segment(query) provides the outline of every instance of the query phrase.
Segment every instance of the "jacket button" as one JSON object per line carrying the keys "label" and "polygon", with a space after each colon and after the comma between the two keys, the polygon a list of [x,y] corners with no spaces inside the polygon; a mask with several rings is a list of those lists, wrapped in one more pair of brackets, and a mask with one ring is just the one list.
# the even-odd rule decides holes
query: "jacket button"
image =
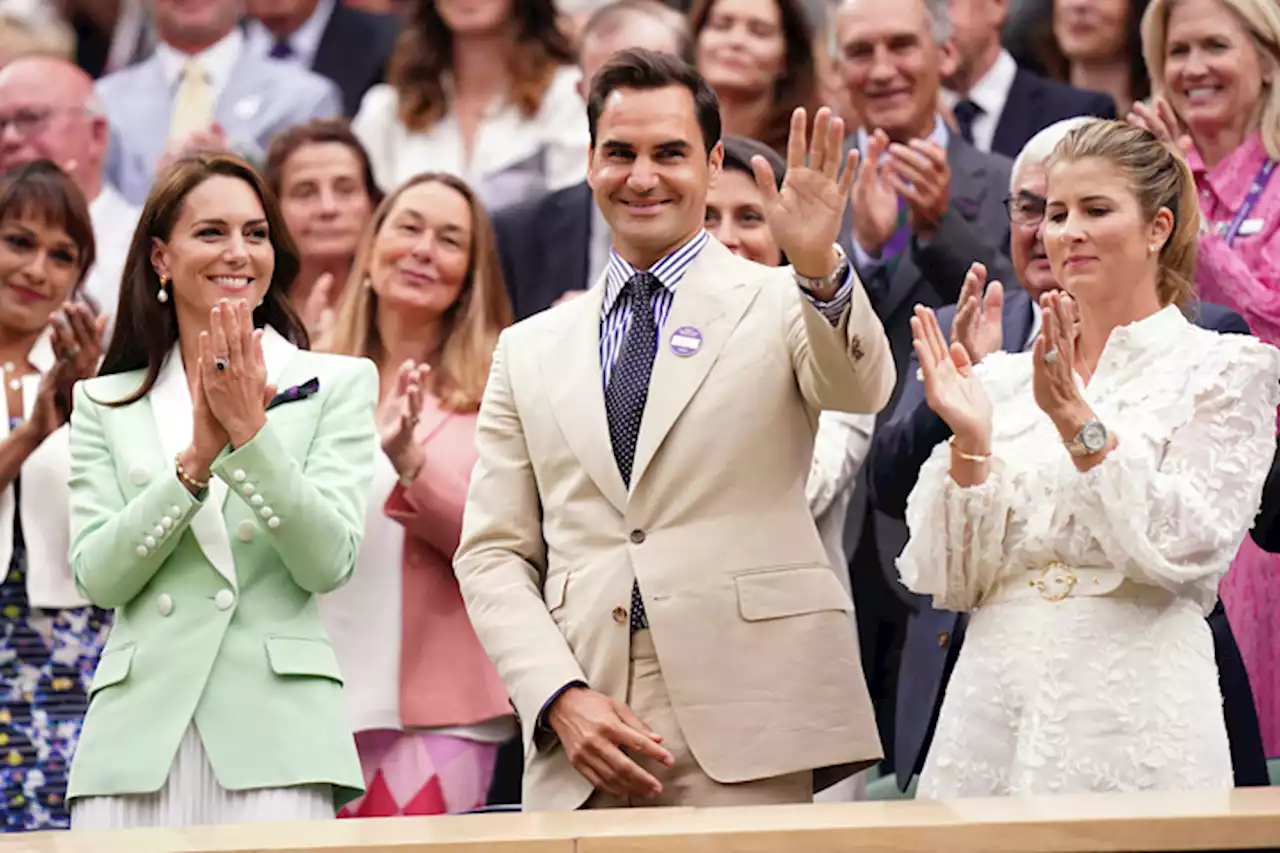
{"label": "jacket button", "polygon": [[242,520],[237,527],[237,537],[244,542],[251,542],[257,534],[257,526],[254,522],[247,520]]}
{"label": "jacket button", "polygon": [[939,647],[944,648],[949,647],[950,638],[950,634],[947,632],[938,633],[937,642]]}
{"label": "jacket button", "polygon": [[216,595],[214,599],[215,606],[220,610],[225,611],[229,609],[233,606],[235,599],[234,593],[228,589],[222,589]]}
{"label": "jacket button", "polygon": [[637,529],[630,532],[630,541],[634,544],[640,544],[644,542],[646,538],[646,535],[643,530]]}
{"label": "jacket button", "polygon": [[174,605],[173,601],[170,595],[166,594],[162,594],[158,596],[156,603],[158,611],[162,617],[167,617],[172,613]]}
{"label": "jacket button", "polygon": [[246,473],[242,469],[238,469],[233,472],[233,478],[236,482],[240,483],[245,481],[246,477]]}
{"label": "jacket button", "polygon": [[615,622],[624,623],[628,617],[628,613],[626,609],[620,606],[613,608],[612,615]]}

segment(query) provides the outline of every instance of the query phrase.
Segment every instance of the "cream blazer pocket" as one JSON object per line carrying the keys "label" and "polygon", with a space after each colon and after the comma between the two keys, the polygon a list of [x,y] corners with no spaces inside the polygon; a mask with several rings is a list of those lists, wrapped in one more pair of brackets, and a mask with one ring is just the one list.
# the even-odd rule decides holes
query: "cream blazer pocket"
{"label": "cream blazer pocket", "polygon": [[830,568],[823,565],[809,565],[759,571],[737,576],[735,580],[740,614],[745,621],[757,622],[827,611],[852,612],[853,608],[850,598]]}
{"label": "cream blazer pocket", "polygon": [[99,692],[105,688],[120,684],[128,678],[136,647],[135,643],[131,642],[115,648],[108,649],[101,654],[89,691],[90,701]]}
{"label": "cream blazer pocket", "polygon": [[336,655],[328,641],[319,639],[279,636],[269,636],[265,642],[269,665],[275,674],[284,677],[316,677],[329,679],[342,685],[343,681]]}

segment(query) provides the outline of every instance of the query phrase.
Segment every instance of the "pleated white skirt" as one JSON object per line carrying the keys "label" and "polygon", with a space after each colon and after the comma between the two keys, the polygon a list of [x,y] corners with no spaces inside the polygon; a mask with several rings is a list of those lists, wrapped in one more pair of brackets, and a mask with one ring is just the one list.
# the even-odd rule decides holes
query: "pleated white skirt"
{"label": "pleated white skirt", "polygon": [[336,818],[331,785],[321,785],[230,791],[220,788],[195,728],[191,724],[183,737],[165,785],[158,793],[78,798],[71,802],[71,830],[85,830],[253,823],[316,821]]}

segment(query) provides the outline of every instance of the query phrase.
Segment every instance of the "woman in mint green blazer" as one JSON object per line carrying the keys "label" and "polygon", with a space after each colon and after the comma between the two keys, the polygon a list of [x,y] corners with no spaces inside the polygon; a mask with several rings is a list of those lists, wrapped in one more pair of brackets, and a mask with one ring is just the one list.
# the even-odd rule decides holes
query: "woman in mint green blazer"
{"label": "woman in mint green blazer", "polygon": [[300,263],[274,200],[247,163],[228,155],[205,154],[180,161],[159,177],[141,216],[126,266],[114,334],[99,376],[76,386],[71,427],[71,563],[78,588],[97,605],[115,610],[116,620],[90,689],[89,707],[69,783],[73,829],[333,818],[335,797],[360,791],[363,780],[342,697],[342,676],[316,610],[316,595],[341,587],[352,572],[360,542],[375,440],[376,369],[370,361],[308,352],[305,333],[285,298]]}

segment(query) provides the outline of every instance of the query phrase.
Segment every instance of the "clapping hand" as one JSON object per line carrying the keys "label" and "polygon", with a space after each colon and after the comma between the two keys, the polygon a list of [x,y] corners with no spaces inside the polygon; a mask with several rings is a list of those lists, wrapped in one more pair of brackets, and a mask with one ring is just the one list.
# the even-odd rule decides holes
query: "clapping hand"
{"label": "clapping hand", "polygon": [[973,365],[965,348],[957,342],[948,346],[933,311],[918,304],[910,321],[913,337],[913,347],[919,360],[928,406],[952,428],[958,448],[974,455],[989,454],[992,431],[992,405],[979,378],[973,372]]}
{"label": "clapping hand", "polygon": [[[793,112],[787,150],[787,169],[781,189],[777,188],[775,175],[765,158],[758,155],[751,161],[757,185],[764,199],[765,216],[774,239],[797,273],[810,278],[824,278],[836,268],[838,259],[835,247],[856,170],[857,152],[852,150],[846,158],[841,156],[845,123],[824,106],[818,110],[814,120],[812,139],[808,140],[806,111],[799,107]],[[814,294],[822,299],[834,294]],[[845,169],[841,173],[841,164],[846,161]]]}
{"label": "clapping hand", "polygon": [[1174,145],[1185,157],[1193,146],[1192,138],[1183,128],[1173,109],[1165,98],[1156,95],[1150,104],[1145,104],[1139,101],[1135,102],[1127,118],[1128,123],[1147,129],[1159,139],[1167,144]]}
{"label": "clapping hand", "polygon": [[201,390],[211,413],[225,431],[231,444],[237,448],[252,439],[266,422],[265,407],[275,395],[275,388],[267,383],[267,372],[261,344],[262,331],[253,329],[252,308],[242,300],[230,301],[224,299],[211,310],[209,331],[201,332],[199,339],[199,371]]}
{"label": "clapping hand", "polygon": [[983,264],[975,262],[971,266],[965,278],[952,328],[952,342],[961,344],[974,365],[980,363],[987,355],[999,351],[1003,344],[1003,286],[998,280],[985,287],[988,272]]}
{"label": "clapping hand", "polygon": [[1065,439],[1070,440],[1084,423],[1092,419],[1092,413],[1081,395],[1076,380],[1076,341],[1077,331],[1076,306],[1069,295],[1059,292],[1050,292],[1041,296],[1042,329],[1033,349],[1033,387],[1036,403],[1053,421]]}
{"label": "clapping hand", "polygon": [[916,139],[907,144],[893,143],[889,145],[886,164],[889,185],[907,203],[909,225],[916,236],[932,236],[937,230],[948,208],[949,198],[950,171],[946,151],[934,141]]}
{"label": "clapping hand", "polygon": [[406,360],[398,369],[392,389],[378,407],[375,418],[382,448],[402,480],[410,480],[417,475],[423,463],[423,449],[415,439],[414,433],[423,407],[424,393],[431,369],[429,365]]}
{"label": "clapping hand", "polygon": [[867,136],[865,155],[854,179],[851,194],[854,236],[859,246],[873,257],[879,257],[898,227],[898,197],[891,184],[889,170],[881,161],[890,144],[884,130],[878,129]]}

